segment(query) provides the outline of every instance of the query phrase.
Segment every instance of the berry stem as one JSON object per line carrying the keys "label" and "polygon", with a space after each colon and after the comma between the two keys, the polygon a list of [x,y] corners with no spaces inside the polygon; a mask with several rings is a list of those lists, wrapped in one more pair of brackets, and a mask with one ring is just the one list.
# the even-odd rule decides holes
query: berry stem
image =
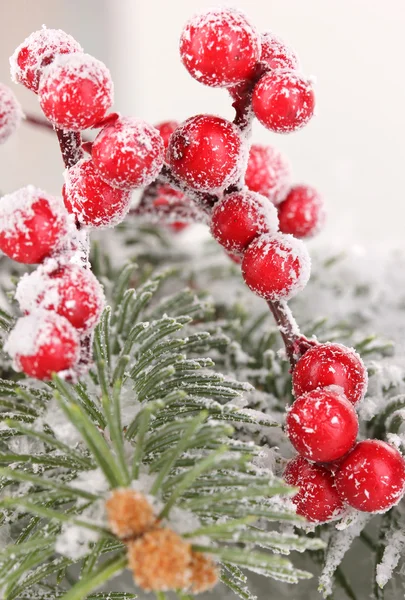
{"label": "berry stem", "polygon": [[60,129],[56,129],[56,133],[58,138],[59,143],[64,164],[67,169],[75,165],[83,156],[81,136],[80,132],[68,131]]}
{"label": "berry stem", "polygon": [[268,301],[267,303],[273,315],[279,330],[285,346],[287,356],[293,369],[297,361],[301,354],[300,341],[302,339],[300,335],[299,327],[288,305],[285,301]]}

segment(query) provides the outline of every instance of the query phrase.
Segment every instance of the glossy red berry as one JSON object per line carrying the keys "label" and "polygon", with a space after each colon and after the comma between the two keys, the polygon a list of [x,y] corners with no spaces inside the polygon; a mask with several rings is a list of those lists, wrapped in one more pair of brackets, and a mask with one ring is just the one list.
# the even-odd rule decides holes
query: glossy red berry
{"label": "glossy red berry", "polygon": [[260,60],[266,63],[272,70],[279,69],[288,69],[295,70],[299,69],[299,59],[293,50],[283,42],[283,40],[271,32],[266,32],[261,37],[261,53]]}
{"label": "glossy red berry", "polygon": [[219,8],[196,16],[187,23],[182,33],[180,43],[180,53],[182,62],[193,78],[204,84],[215,87],[225,87],[235,84],[251,77],[254,71],[256,64],[260,57],[260,36],[242,13],[234,9],[226,8]]}
{"label": "glossy red berry", "polygon": [[61,200],[31,186],[27,186],[13,193],[0,198],[0,249],[9,257],[18,262],[29,264],[40,263],[47,257],[57,252],[67,232],[67,215]]}
{"label": "glossy red berry", "polygon": [[166,226],[174,232],[180,232],[189,226],[189,222],[181,220],[182,216],[184,219],[184,214],[189,212],[190,204],[185,195],[181,192],[167,185],[162,185],[158,188],[156,197],[153,201],[153,210],[157,212],[161,217],[161,224]]}
{"label": "glossy red berry", "polygon": [[271,301],[291,298],[304,288],[309,279],[310,271],[310,259],[305,245],[291,236],[280,234],[274,236],[268,235],[262,235],[254,240],[245,251],[242,263],[242,272],[245,282],[251,290],[261,297]]}
{"label": "glossy red berry", "polygon": [[79,356],[79,339],[77,331],[67,320],[54,312],[40,310],[18,320],[5,345],[5,350],[13,358],[16,370],[22,371],[28,376],[43,380],[51,379],[53,373],[67,370],[75,366]]}
{"label": "glossy red berry", "polygon": [[338,343],[326,343],[314,346],[305,352],[296,365],[293,374],[293,387],[294,395],[298,397],[305,393],[320,387],[335,385],[341,387],[345,396],[353,405],[364,397],[367,387],[367,371],[359,355],[352,349]]}
{"label": "glossy red berry", "polygon": [[226,196],[214,206],[211,218],[211,232],[214,238],[228,251],[242,253],[251,242],[258,236],[264,233],[277,233],[278,227],[277,209],[264,197],[252,192],[236,192]]}
{"label": "glossy red berry", "polygon": [[75,54],[58,56],[42,75],[38,91],[40,104],[45,116],[57,127],[68,130],[79,131],[94,126],[104,117],[107,110],[113,105],[113,85],[109,71],[105,65],[90,55],[77,53]]}
{"label": "glossy red berry", "polygon": [[382,441],[369,439],[358,443],[341,464],[335,476],[336,487],[341,498],[357,510],[368,512],[385,512],[399,501],[405,490],[405,460],[397,449]]}
{"label": "glossy red berry", "polygon": [[252,99],[252,106],[256,117],[266,128],[277,133],[289,133],[304,127],[313,116],[315,107],[315,97],[311,81],[293,71],[285,70],[276,70],[264,75],[255,86]]}
{"label": "glossy red berry", "polygon": [[131,199],[131,195],[129,191],[113,187],[103,181],[96,170],[91,159],[80,161],[65,172],[65,184],[63,188],[63,199],[68,212],[74,215],[80,224],[87,227],[98,228],[113,226],[121,222],[125,217],[129,209]]}
{"label": "glossy red berry", "polygon": [[358,432],[358,419],[352,404],[338,391],[326,388],[311,391],[298,398],[287,413],[286,424],[286,432],[292,444],[299,454],[315,462],[329,462],[337,460],[346,454],[354,445]]}
{"label": "glossy red berry", "polygon": [[83,50],[79,43],[71,36],[61,30],[43,28],[43,29],[33,32],[15,51],[10,59],[11,75],[14,82],[21,83],[33,92],[37,92],[44,67],[52,63],[56,56],[63,54],[82,53]]}
{"label": "glossy red berry", "polygon": [[248,163],[245,178],[245,182],[248,188],[265,196],[276,205],[284,199],[290,186],[291,179],[292,175],[290,162],[284,154],[272,146],[267,145],[253,144],[250,149]]}
{"label": "glossy red berry", "polygon": [[23,114],[20,104],[13,93],[10,88],[0,82],[0,144],[6,142],[10,136],[14,133],[21,121]]}
{"label": "glossy red berry", "polygon": [[156,178],[163,165],[164,157],[164,144],[159,131],[140,119],[129,117],[121,117],[103,129],[96,138],[92,147],[92,155],[93,163],[101,178],[107,183],[115,187],[126,188],[146,186]]}
{"label": "glossy red berry", "polygon": [[345,510],[344,504],[337,492],[332,474],[325,468],[311,463],[301,456],[297,456],[288,463],[284,472],[284,479],[289,484],[300,488],[296,495],[292,498],[292,502],[296,505],[297,513],[312,522],[321,523],[333,520],[339,518]]}
{"label": "glossy red berry", "polygon": [[159,132],[163,140],[164,145],[165,149],[167,149],[169,142],[171,136],[179,125],[178,121],[164,121],[154,126]]}
{"label": "glossy red berry", "polygon": [[45,267],[40,267],[30,274],[24,275],[18,284],[15,297],[19,304],[22,311],[28,314],[39,308],[54,311],[65,318],[77,329],[84,331],[90,330],[99,322],[104,305],[104,295],[102,286],[91,271],[73,264],[69,264],[52,271]]}
{"label": "glossy red berry", "polygon": [[280,231],[293,235],[299,238],[306,238],[315,235],[323,226],[325,219],[324,201],[318,192],[312,187],[305,185],[297,185],[292,188],[283,202],[278,206],[280,225]]}
{"label": "glossy red berry", "polygon": [[244,149],[242,140],[237,127],[230,122],[222,118],[209,115],[198,115],[187,120],[181,125],[176,130],[171,136],[168,149],[168,160],[174,173],[191,187],[197,190],[208,192],[224,188],[235,182],[239,175],[243,163]]}

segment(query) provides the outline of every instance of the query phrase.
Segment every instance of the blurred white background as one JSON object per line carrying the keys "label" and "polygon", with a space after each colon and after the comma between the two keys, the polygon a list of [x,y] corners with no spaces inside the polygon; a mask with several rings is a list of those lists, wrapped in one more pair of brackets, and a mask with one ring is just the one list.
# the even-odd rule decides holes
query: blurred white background
{"label": "blurred white background", "polygon": [[[272,143],[287,152],[293,163],[296,181],[311,183],[323,193],[327,201],[329,217],[323,239],[336,238],[366,242],[400,242],[403,237],[405,214],[405,153],[403,140],[405,136],[405,84],[404,69],[405,47],[405,0],[341,0],[337,3],[317,0],[236,0],[230,4],[243,8],[261,30],[274,30],[298,51],[304,71],[317,77],[317,116],[303,131],[285,136],[271,134],[257,123],[254,129],[254,139]],[[79,40],[87,52],[94,54],[110,67],[116,84],[116,110],[139,116],[153,123],[169,118],[182,119],[200,112],[209,112],[232,118],[233,111],[226,91],[207,88],[193,81],[179,61],[178,40],[183,24],[195,12],[213,5],[211,0],[0,0],[0,81],[9,82],[8,58],[15,48],[29,33],[43,25],[64,28]],[[25,125],[14,139],[0,149],[0,190],[5,193],[25,184],[32,183],[56,193],[60,191],[62,166],[53,135],[37,131]],[[39,111],[36,98],[26,90],[13,86],[26,111]]]}

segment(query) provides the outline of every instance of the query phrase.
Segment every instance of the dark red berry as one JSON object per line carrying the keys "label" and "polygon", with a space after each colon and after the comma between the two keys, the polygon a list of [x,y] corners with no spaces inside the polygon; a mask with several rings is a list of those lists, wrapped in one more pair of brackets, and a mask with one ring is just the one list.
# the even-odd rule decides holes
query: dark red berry
{"label": "dark red berry", "polygon": [[277,133],[286,133],[298,130],[306,125],[313,115],[315,107],[315,97],[311,81],[293,71],[285,70],[276,70],[264,75],[255,86],[252,99],[252,106],[256,117],[266,128]]}
{"label": "dark red berry", "polygon": [[292,498],[292,502],[296,505],[297,513],[312,522],[321,523],[333,520],[339,518],[345,510],[344,503],[340,498],[335,487],[332,474],[325,468],[311,463],[301,456],[298,456],[288,462],[284,472],[284,478],[287,483],[300,488],[297,494]]}
{"label": "dark red berry", "polygon": [[129,191],[113,187],[103,181],[94,167],[93,160],[82,160],[65,172],[65,184],[63,188],[63,199],[68,212],[74,215],[80,224],[88,227],[99,228],[113,226],[121,222],[125,217],[129,209],[131,199],[131,195]]}
{"label": "dark red berry", "polygon": [[369,439],[358,443],[341,464],[335,476],[336,487],[341,498],[357,510],[368,512],[385,512],[399,501],[405,491],[405,460],[397,449],[382,441]]}
{"label": "dark red berry", "polygon": [[215,87],[225,87],[235,84],[251,77],[254,71],[256,64],[260,57],[260,36],[242,13],[234,9],[226,8],[219,8],[194,17],[186,25],[182,33],[180,43],[180,53],[182,62],[191,75],[201,83]]}
{"label": "dark red berry", "polygon": [[278,234],[274,236],[268,235],[262,235],[254,240],[245,251],[242,264],[242,273],[247,286],[258,295],[270,301],[291,298],[304,288],[309,279],[310,271],[310,259],[305,245],[299,240],[285,234]]}
{"label": "dark red berry", "polygon": [[299,60],[294,51],[283,42],[281,38],[270,32],[266,32],[261,37],[261,55],[260,60],[266,63],[272,70],[279,69],[286,69],[297,70],[299,67]]}
{"label": "dark red berry", "polygon": [[153,208],[160,214],[162,214],[162,219],[161,223],[176,233],[180,232],[189,226],[191,224],[186,221],[182,221],[181,218],[185,212],[188,212],[188,207],[190,207],[190,203],[184,194],[168,185],[159,186],[157,195],[153,202]]}
{"label": "dark red berry", "polygon": [[194,189],[208,192],[225,188],[236,181],[242,168],[244,151],[243,143],[237,127],[230,122],[222,118],[209,115],[198,115],[187,120],[175,130],[170,139],[168,150],[168,160],[175,175],[181,179]]}
{"label": "dark red berry", "polygon": [[21,83],[33,92],[37,92],[44,67],[50,64],[59,55],[77,53],[82,53],[83,51],[79,43],[71,36],[61,30],[43,28],[43,29],[33,32],[15,51],[13,55],[10,59],[11,71],[11,75],[14,82]]}
{"label": "dark red berry", "polygon": [[20,318],[10,334],[5,346],[5,350],[14,360],[16,370],[22,371],[28,376],[43,380],[51,379],[53,373],[68,370],[75,366],[79,356],[79,340],[77,331],[65,318],[53,312],[43,310],[39,310],[30,315]]}
{"label": "dark red berry", "polygon": [[176,121],[164,121],[154,126],[159,132],[163,140],[165,149],[167,149],[169,142],[171,136],[175,130],[180,124]]}
{"label": "dark red berry", "polygon": [[278,227],[277,210],[264,196],[250,192],[235,192],[225,197],[215,205],[211,218],[211,232],[214,238],[226,249],[231,252],[243,252],[248,245],[259,235],[265,233],[277,233]]}
{"label": "dark red berry", "polygon": [[67,215],[62,203],[59,199],[53,197],[46,193],[31,186],[27,186],[13,193],[0,198],[0,249],[9,257],[18,262],[29,264],[40,263],[47,257],[57,252],[67,232]]}
{"label": "dark red berry", "polygon": [[0,83],[0,144],[6,142],[10,136],[14,133],[21,121],[23,114],[20,104],[11,90],[5,84]]}
{"label": "dark red berry", "polygon": [[69,264],[50,272],[45,268],[39,268],[30,274],[25,275],[18,284],[15,297],[19,303],[21,310],[28,314],[39,308],[54,311],[65,318],[77,329],[84,331],[91,330],[99,321],[104,305],[104,296],[103,289],[97,279],[91,271],[73,264]]}
{"label": "dark red berry", "polygon": [[164,146],[162,138],[158,130],[139,119],[130,117],[121,117],[103,129],[96,138],[92,147],[92,155],[93,163],[101,178],[107,183],[115,187],[126,188],[146,186],[156,178],[163,165],[164,157]]}
{"label": "dark red berry", "polygon": [[292,188],[283,202],[278,206],[280,225],[280,231],[293,235],[299,238],[305,238],[315,235],[323,226],[325,219],[325,213],[323,200],[319,193],[312,187],[305,185],[297,185]]}
{"label": "dark red berry", "polygon": [[326,388],[311,391],[298,398],[287,413],[286,424],[286,432],[292,444],[299,454],[315,462],[330,462],[338,459],[345,455],[354,445],[358,432],[358,422],[357,415],[352,405],[340,392]]}
{"label": "dark red berry", "polygon": [[274,147],[267,145],[253,144],[250,149],[248,163],[245,178],[245,182],[248,188],[265,196],[276,205],[284,199],[290,186],[291,178],[291,166],[289,161],[286,156]]}
{"label": "dark red berry", "polygon": [[107,110],[113,105],[113,85],[109,71],[105,65],[90,55],[77,53],[69,55],[61,55],[43,73],[38,91],[40,104],[45,116],[57,127],[68,130],[79,131],[94,126],[104,117]]}
{"label": "dark red berry", "polygon": [[364,397],[367,387],[367,371],[359,355],[352,349],[338,343],[327,343],[315,346],[305,352],[296,365],[293,374],[293,387],[294,395],[298,397],[316,388],[334,385],[341,387],[345,396],[353,405]]}

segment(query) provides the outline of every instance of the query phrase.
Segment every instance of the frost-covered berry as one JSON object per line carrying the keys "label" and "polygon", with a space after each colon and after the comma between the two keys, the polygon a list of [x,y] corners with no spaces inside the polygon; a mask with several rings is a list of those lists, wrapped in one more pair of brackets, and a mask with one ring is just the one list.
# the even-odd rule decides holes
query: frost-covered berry
{"label": "frost-covered berry", "polygon": [[325,212],[323,199],[317,191],[312,187],[305,185],[299,185],[292,187],[284,201],[278,206],[280,225],[280,231],[293,235],[299,238],[306,238],[315,235],[323,226],[325,219]]}
{"label": "frost-covered berry", "polygon": [[15,192],[0,198],[0,249],[9,257],[18,262],[29,264],[39,263],[57,251],[67,232],[67,215],[61,199],[55,198],[44,192],[30,185]]}
{"label": "frost-covered berry", "polygon": [[259,34],[242,13],[234,9],[226,8],[219,8],[197,15],[187,23],[182,33],[180,43],[180,53],[182,62],[193,78],[204,84],[215,87],[225,87],[235,84],[251,77],[260,56],[261,47]]}
{"label": "frost-covered berry", "polygon": [[310,462],[301,456],[298,456],[288,462],[284,472],[284,479],[289,484],[301,488],[292,499],[296,507],[297,513],[312,522],[321,523],[333,520],[339,518],[345,510],[344,504],[337,492],[334,482],[333,475],[325,468]]}
{"label": "frost-covered berry", "polygon": [[218,189],[222,189],[235,182],[239,175],[243,164],[244,148],[240,134],[236,126],[222,118],[209,115],[198,115],[187,120],[175,130],[170,139],[168,150],[168,161],[174,173],[191,187],[197,190],[209,192]]}
{"label": "frost-covered berry", "polygon": [[245,282],[252,291],[267,300],[272,301],[291,298],[304,288],[310,276],[310,259],[307,249],[303,243],[289,235],[279,234],[273,236],[264,234],[254,240],[245,251],[242,263],[242,272]]}
{"label": "frost-covered berry", "polygon": [[245,182],[248,188],[265,196],[276,205],[284,199],[290,186],[292,174],[291,165],[287,157],[281,152],[272,146],[257,144],[253,144],[250,149],[247,168],[245,176]]}
{"label": "frost-covered berry", "polygon": [[341,387],[345,396],[354,405],[364,397],[367,387],[367,371],[360,357],[353,349],[337,343],[326,343],[314,346],[305,352],[295,366],[293,374],[293,390],[296,397],[317,388],[333,385]]}
{"label": "frost-covered berry", "polygon": [[382,441],[369,439],[359,442],[342,462],[335,476],[336,487],[341,498],[351,506],[358,510],[366,512],[385,512],[399,501],[405,490],[405,460],[397,449]]}
{"label": "frost-covered berry", "polygon": [[65,318],[51,311],[39,310],[30,315],[20,318],[11,332],[7,340],[4,348],[13,359],[16,370],[22,371],[28,376],[43,380],[51,379],[53,373],[67,370],[74,367],[79,357],[79,339],[77,331]]}
{"label": "frost-covered berry", "polygon": [[165,149],[167,149],[169,142],[171,136],[179,125],[178,121],[164,121],[154,126],[159,132],[163,140]]}
{"label": "frost-covered berry", "polygon": [[42,75],[38,91],[40,104],[45,116],[57,127],[68,130],[79,131],[94,126],[104,117],[106,112],[113,105],[113,85],[109,71],[104,64],[90,55],[77,53],[75,54],[58,56]]}
{"label": "frost-covered berry", "polygon": [[63,54],[82,53],[83,49],[80,45],[73,37],[61,30],[43,28],[34,32],[28,37],[24,41],[15,51],[10,59],[11,75],[13,81],[17,83],[21,83],[33,92],[37,92],[44,67],[52,63],[56,56]]}
{"label": "frost-covered berry", "polygon": [[77,329],[84,331],[91,330],[98,322],[104,306],[104,295],[102,286],[91,271],[70,263],[50,272],[44,267],[40,267],[35,271],[22,277],[16,289],[16,298],[22,311],[30,313],[38,308],[54,311],[65,318]]}
{"label": "frost-covered berry", "polygon": [[63,199],[68,212],[74,215],[80,224],[87,227],[98,228],[113,226],[121,222],[125,217],[129,209],[131,199],[131,195],[129,191],[113,187],[103,181],[95,168],[92,159],[80,161],[65,172],[65,183],[63,187]]}
{"label": "frost-covered berry", "polygon": [[101,131],[96,138],[92,147],[92,157],[94,166],[102,179],[107,183],[115,187],[126,188],[146,186],[156,178],[163,165],[164,157],[164,145],[163,140],[158,130],[140,119],[129,117],[123,117],[116,120]]}
{"label": "frost-covered berry", "polygon": [[299,454],[315,462],[331,462],[343,457],[354,445],[358,431],[358,422],[357,415],[352,405],[338,389],[326,388],[311,391],[298,398],[287,413],[286,424],[286,432],[292,444]]}
{"label": "frost-covered berry", "polygon": [[265,197],[252,192],[236,192],[226,196],[214,206],[211,218],[211,232],[214,238],[228,251],[242,253],[249,244],[258,236],[265,233],[277,233],[278,227],[277,209]]}
{"label": "frost-covered berry", "polygon": [[15,96],[9,87],[1,83],[0,84],[0,144],[5,143],[8,139],[15,131],[19,125],[23,115],[21,107]]}
{"label": "frost-covered berry", "polygon": [[266,32],[261,37],[261,53],[260,60],[264,62],[272,69],[288,69],[295,70],[299,69],[299,59],[293,50],[283,42],[283,40],[271,32]]}
{"label": "frost-covered berry", "polygon": [[305,126],[312,117],[315,109],[315,97],[311,81],[293,71],[285,70],[276,70],[264,75],[255,86],[252,99],[252,105],[256,118],[268,129],[277,133],[287,133],[295,131]]}

